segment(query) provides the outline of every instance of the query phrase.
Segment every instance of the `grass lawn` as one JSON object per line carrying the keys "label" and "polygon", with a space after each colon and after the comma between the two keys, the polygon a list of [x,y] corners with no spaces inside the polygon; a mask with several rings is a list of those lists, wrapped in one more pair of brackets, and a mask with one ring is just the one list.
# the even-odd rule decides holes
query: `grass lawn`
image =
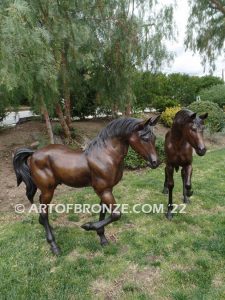
{"label": "grass lawn", "polygon": [[[104,248],[100,247],[97,235],[93,232],[85,232],[79,226],[88,221],[97,219],[97,215],[51,214],[51,221],[54,228],[56,239],[62,251],[62,255],[58,258],[53,256],[45,239],[44,229],[39,225],[36,214],[30,214],[16,215],[12,213],[0,214],[0,299],[149,299],[174,299],[179,300],[192,299],[225,299],[225,195],[224,191],[225,149],[207,152],[205,157],[194,157],[193,189],[192,204],[186,208],[186,214],[177,214],[171,222],[167,220],[163,214],[144,213],[136,214],[124,214],[119,222],[109,225],[106,229],[106,234],[110,241],[110,245]],[[115,188],[114,193],[118,203],[127,203],[131,206],[136,203],[167,204],[167,197],[161,193],[164,177],[164,166],[154,170],[146,169],[141,171],[125,172],[123,180]],[[54,199],[54,203],[100,203],[90,187]],[[180,173],[176,173],[175,178],[174,203],[181,204],[181,184]]]}

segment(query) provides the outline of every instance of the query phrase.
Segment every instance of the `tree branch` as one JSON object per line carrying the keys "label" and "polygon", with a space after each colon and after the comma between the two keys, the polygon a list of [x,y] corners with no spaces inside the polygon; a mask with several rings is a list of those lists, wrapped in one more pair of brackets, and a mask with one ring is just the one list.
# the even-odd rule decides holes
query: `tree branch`
{"label": "tree branch", "polygon": [[225,15],[225,6],[223,6],[221,2],[218,0],[210,0],[210,2],[216,6],[213,7],[221,12]]}

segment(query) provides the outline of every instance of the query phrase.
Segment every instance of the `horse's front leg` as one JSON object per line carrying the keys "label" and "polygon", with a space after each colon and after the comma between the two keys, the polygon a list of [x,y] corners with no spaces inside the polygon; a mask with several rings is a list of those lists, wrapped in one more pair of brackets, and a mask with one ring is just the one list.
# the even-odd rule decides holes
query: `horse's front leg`
{"label": "horse's front leg", "polygon": [[167,165],[166,167],[167,177],[168,193],[169,193],[168,198],[168,210],[166,214],[167,219],[170,220],[172,219],[173,215],[172,213],[173,209],[173,199],[172,194],[174,186],[173,174],[174,172],[174,167],[170,165]]}
{"label": "horse's front leg", "polygon": [[102,204],[104,204],[108,206],[110,208],[111,212],[110,216],[107,218],[97,222],[92,222],[84,224],[81,227],[87,231],[92,230],[98,231],[105,226],[120,219],[121,215],[121,212],[115,209],[116,207],[116,203],[111,189],[109,189],[102,192],[103,193],[98,193],[101,199]]}
{"label": "horse's front leg", "polygon": [[168,184],[167,171],[165,167],[165,178],[164,185],[162,193],[164,194],[168,194]]}
{"label": "horse's front leg", "polygon": [[192,196],[193,192],[191,189],[191,185],[192,169],[192,165],[188,165],[184,167],[183,167],[181,171],[182,178],[183,182],[183,197],[184,195],[183,202],[186,203],[190,203],[189,197]]}
{"label": "horse's front leg", "polygon": [[[103,247],[104,246],[108,244],[108,241],[106,237],[105,236],[105,230],[104,226],[102,227],[101,228],[97,230],[97,233],[100,239],[100,243]],[[105,210],[101,201],[100,206],[101,204],[101,210],[99,216],[99,221],[101,221],[105,219],[106,212],[106,208]]]}

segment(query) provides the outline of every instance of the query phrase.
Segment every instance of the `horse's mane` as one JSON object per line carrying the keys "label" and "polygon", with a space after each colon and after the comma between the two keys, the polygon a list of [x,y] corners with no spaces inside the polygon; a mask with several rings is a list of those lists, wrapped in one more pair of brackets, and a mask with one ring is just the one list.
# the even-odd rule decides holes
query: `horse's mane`
{"label": "horse's mane", "polygon": [[185,108],[186,109],[181,109],[181,110],[177,112],[174,118],[172,127],[182,126],[188,123],[189,121],[190,123],[190,117],[193,113],[194,112],[190,110]]}
{"label": "horse's mane", "polygon": [[141,121],[140,119],[132,118],[120,118],[112,121],[104,128],[103,128],[97,136],[97,137],[92,140],[86,148],[85,151],[86,154],[90,153],[93,148],[97,147],[101,147],[105,145],[105,141],[110,138],[117,137],[126,137],[130,135],[135,129],[136,127]]}

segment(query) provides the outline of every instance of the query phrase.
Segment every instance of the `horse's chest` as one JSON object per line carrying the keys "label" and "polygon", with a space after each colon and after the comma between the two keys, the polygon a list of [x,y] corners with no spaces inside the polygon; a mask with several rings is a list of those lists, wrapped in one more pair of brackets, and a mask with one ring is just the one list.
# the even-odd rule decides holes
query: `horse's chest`
{"label": "horse's chest", "polygon": [[121,179],[123,174],[123,162],[121,161],[117,162],[117,161],[110,158],[111,157],[106,157],[102,156],[100,159],[100,157],[92,159],[93,158],[89,158],[89,166],[92,176],[92,183],[95,185],[99,182],[103,183],[108,186],[113,186],[118,183]]}
{"label": "horse's chest", "polygon": [[117,184],[121,179],[123,175],[123,171],[124,167],[122,163],[120,166],[119,164],[119,167],[115,175],[115,183]]}
{"label": "horse's chest", "polygon": [[171,147],[167,154],[167,161],[176,166],[182,166],[191,163],[192,159],[192,149],[191,147],[187,147],[180,149],[176,149],[173,147]]}
{"label": "horse's chest", "polygon": [[174,164],[181,166],[186,164],[190,162],[191,162],[191,158],[190,155],[189,155],[186,153],[179,153],[175,155],[173,160]]}

